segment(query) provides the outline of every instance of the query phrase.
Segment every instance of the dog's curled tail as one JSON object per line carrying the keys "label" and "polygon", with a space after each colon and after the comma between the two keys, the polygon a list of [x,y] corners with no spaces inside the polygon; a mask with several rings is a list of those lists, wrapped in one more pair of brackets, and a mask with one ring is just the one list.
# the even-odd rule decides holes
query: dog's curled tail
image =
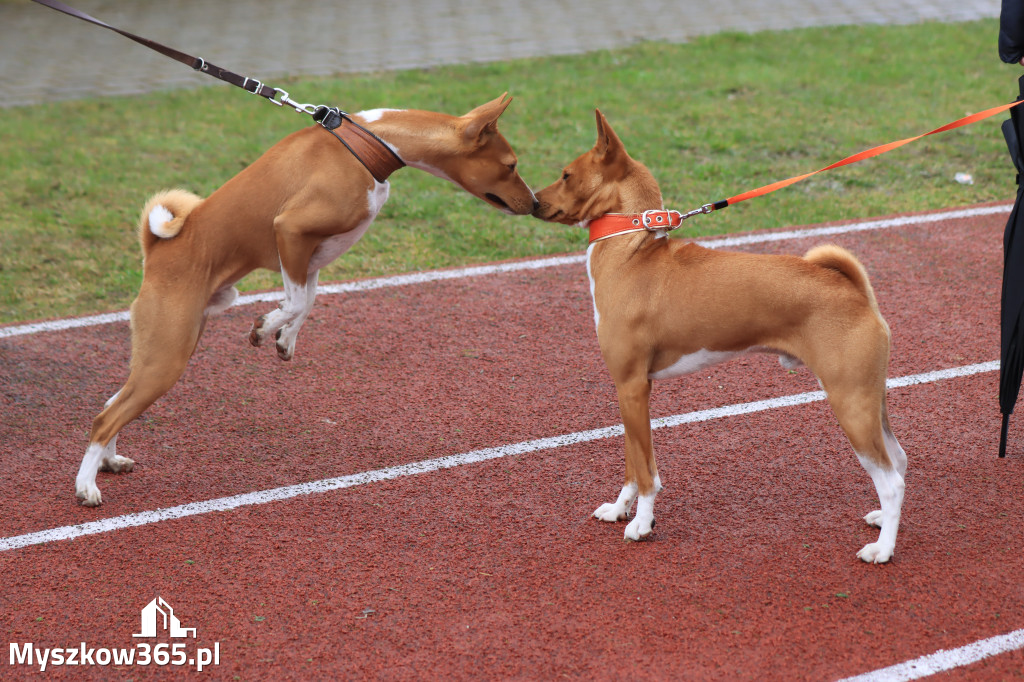
{"label": "dog's curled tail", "polygon": [[158,193],[150,198],[146,203],[141,213],[139,225],[139,235],[144,249],[155,241],[153,237],[161,239],[170,239],[176,236],[181,230],[187,216],[203,199],[190,192],[180,189],[173,189]]}
{"label": "dog's curled tail", "polygon": [[828,244],[812,248],[805,254],[804,259],[819,266],[837,271],[849,279],[867,298],[873,310],[878,311],[878,305],[866,270],[859,260],[848,250],[833,244]]}

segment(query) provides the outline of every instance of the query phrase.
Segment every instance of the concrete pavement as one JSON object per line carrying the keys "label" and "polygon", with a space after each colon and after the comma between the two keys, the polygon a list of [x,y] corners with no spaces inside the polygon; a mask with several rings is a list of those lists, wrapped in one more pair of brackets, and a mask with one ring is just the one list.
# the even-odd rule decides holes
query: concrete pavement
{"label": "concrete pavement", "polygon": [[[71,0],[67,3],[109,24],[204,58],[222,67],[269,83],[284,75],[319,75],[489,61],[619,47],[643,40],[685,41],[696,36],[727,30],[748,32],[825,25],[971,20],[999,16],[1000,0],[715,0],[633,0],[628,3],[609,0],[377,0],[368,3],[351,0],[175,0]],[[0,0],[0,107],[24,106],[47,101],[211,85],[216,81],[110,31],[25,0]]]}

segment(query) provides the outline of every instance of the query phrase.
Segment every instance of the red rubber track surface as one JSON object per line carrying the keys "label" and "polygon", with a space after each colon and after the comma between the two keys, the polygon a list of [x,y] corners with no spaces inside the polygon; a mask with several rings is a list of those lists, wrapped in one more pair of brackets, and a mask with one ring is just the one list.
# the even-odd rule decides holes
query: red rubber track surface
{"label": "red rubber track surface", "polygon": [[[37,647],[132,647],[142,607],[160,594],[204,647],[220,641],[221,663],[203,673],[218,679],[557,679],[828,680],[865,672],[1024,627],[1024,422],[1012,421],[1008,457],[998,460],[998,371],[889,391],[891,422],[911,462],[896,555],[889,565],[864,565],[854,553],[877,536],[860,518],[879,504],[873,487],[823,401],[659,430],[653,436],[665,489],[656,501],[657,528],[647,543],[624,543],[622,526],[590,518],[597,505],[615,498],[623,479],[623,438],[604,439],[329,492],[0,552],[0,628],[5,638],[0,677],[27,675],[32,668],[8,665],[8,643],[32,642]],[[251,320],[275,304],[241,305],[212,320],[186,373],[174,389],[121,433],[118,452],[137,460],[134,473],[98,476],[104,504],[95,510],[76,505],[73,483],[94,415],[125,380],[130,339],[126,323],[0,339],[0,538],[617,424],[616,395],[599,356],[584,265],[575,265],[320,297],[289,364],[245,341]],[[840,235],[827,239],[853,250],[866,265],[894,340],[889,376],[895,377],[997,360],[1003,212],[983,217]],[[806,369],[789,374],[771,357],[751,356],[696,374],[655,384],[654,417],[818,390]],[[989,680],[1024,677],[1024,651],[1018,649],[945,675],[951,679]],[[182,672],[174,667],[50,667],[45,675],[71,679],[148,678]],[[802,253],[824,239],[814,238],[753,245],[748,251]]]}

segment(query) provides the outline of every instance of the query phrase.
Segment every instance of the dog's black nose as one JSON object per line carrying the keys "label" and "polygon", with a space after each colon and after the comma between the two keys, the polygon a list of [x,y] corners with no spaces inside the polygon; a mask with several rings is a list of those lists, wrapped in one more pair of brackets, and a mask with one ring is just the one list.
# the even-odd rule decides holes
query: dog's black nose
{"label": "dog's black nose", "polygon": [[532,213],[536,213],[537,211],[540,207],[540,203],[535,197],[534,199],[533,204],[533,208],[531,212]]}

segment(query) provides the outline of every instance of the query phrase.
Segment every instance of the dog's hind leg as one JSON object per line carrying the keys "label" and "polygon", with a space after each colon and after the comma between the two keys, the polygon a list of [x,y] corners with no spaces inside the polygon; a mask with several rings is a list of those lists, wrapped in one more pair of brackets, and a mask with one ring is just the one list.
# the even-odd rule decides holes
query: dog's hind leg
{"label": "dog's hind leg", "polygon": [[867,563],[884,563],[890,560],[894,553],[905,487],[904,478],[898,472],[895,467],[879,465],[874,457],[864,455],[858,452],[858,458],[874,482],[882,509],[871,512],[865,516],[865,521],[870,525],[880,528],[879,536],[876,542],[865,545],[857,554],[858,558]]}
{"label": "dog's hind leg", "polygon": [[[886,405],[883,403],[882,420],[883,436],[886,452],[890,457],[897,473],[901,478],[905,476],[908,461],[905,452],[892,432],[889,422]],[[882,510],[874,510],[864,517],[865,522],[869,525],[882,528],[882,520],[883,514]]]}
{"label": "dog's hind leg", "polygon": [[905,486],[904,479],[907,462],[905,453],[889,429],[885,401],[884,379],[882,386],[850,392],[840,391],[825,384],[833,409],[860,462],[873,481],[879,498],[881,509],[870,512],[864,518],[867,523],[880,528],[878,540],[863,547],[856,556],[868,563],[886,563],[893,556],[900,519]]}
{"label": "dog's hind leg", "polygon": [[76,478],[76,497],[86,506],[98,506],[102,500],[96,481],[97,471],[104,470],[118,472],[132,471],[134,461],[116,454],[116,442],[119,433],[124,426],[138,416],[174,385],[183,372],[201,334],[205,318],[202,313],[205,301],[182,300],[183,296],[167,291],[155,291],[144,282],[138,298],[132,305],[132,357],[130,374],[126,383],[106,404],[105,408],[94,420],[87,449]]}

